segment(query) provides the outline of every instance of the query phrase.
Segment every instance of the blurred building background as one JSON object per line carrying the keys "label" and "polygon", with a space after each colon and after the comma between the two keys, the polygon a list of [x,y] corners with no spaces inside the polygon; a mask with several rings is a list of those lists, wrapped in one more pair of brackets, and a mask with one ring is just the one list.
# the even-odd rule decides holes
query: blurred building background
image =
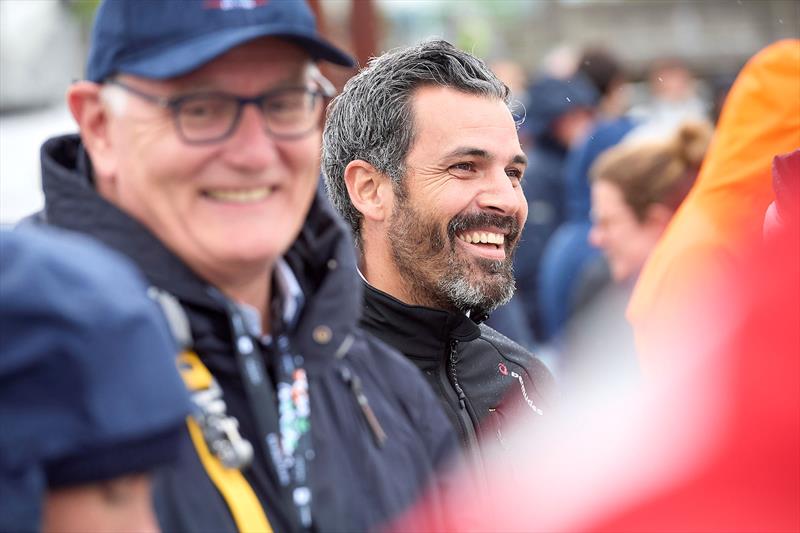
{"label": "blurred building background", "polygon": [[[749,57],[767,44],[782,38],[800,36],[800,3],[788,0],[337,0],[309,0],[319,16],[321,28],[330,39],[353,53],[363,65],[367,58],[394,47],[410,44],[428,37],[441,37],[494,63],[503,60],[517,64],[527,78],[544,68],[551,72],[567,67],[586,45],[604,47],[624,63],[630,81],[635,84],[645,79],[649,66],[657,59],[676,58],[684,62],[701,82],[733,76]],[[38,147],[46,137],[75,129],[63,103],[64,91],[72,80],[80,77],[96,0],[1,0],[0,5],[0,223],[11,223],[42,205],[39,193]],[[352,72],[340,70],[326,72],[340,87]]]}

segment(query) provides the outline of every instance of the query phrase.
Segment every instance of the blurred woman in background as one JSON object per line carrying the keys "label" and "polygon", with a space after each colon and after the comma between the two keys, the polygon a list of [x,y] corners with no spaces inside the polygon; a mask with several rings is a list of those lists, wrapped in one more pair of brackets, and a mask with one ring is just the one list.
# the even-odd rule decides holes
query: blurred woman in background
{"label": "blurred woman in background", "polygon": [[602,273],[588,271],[577,287],[578,312],[568,326],[559,371],[562,387],[579,393],[588,389],[601,391],[635,386],[640,382],[641,374],[631,326],[625,318],[625,312],[638,276],[676,211],[694,184],[713,131],[710,123],[699,121],[683,122],[671,136],[661,140],[626,140],[608,149],[599,156],[589,171],[592,225],[588,237],[590,243],[601,250],[606,259],[612,283],[607,285],[605,265]]}
{"label": "blurred woman in background", "polygon": [[609,150],[600,157],[591,169],[592,228],[589,235],[589,242],[602,250],[609,264],[614,282],[632,285],[678,207],[690,190],[698,173],[713,131],[710,124],[699,121],[685,122],[667,142],[624,143]]}

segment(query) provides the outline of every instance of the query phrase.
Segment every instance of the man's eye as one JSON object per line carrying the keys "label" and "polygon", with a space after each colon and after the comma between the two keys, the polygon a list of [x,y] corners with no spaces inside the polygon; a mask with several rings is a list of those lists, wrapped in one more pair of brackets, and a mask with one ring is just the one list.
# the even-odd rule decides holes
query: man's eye
{"label": "man's eye", "polygon": [[182,110],[183,113],[189,116],[196,117],[201,117],[209,114],[211,109],[206,106],[199,104],[192,104],[184,107]]}
{"label": "man's eye", "polygon": [[509,178],[516,182],[521,182],[523,177],[523,173],[520,169],[514,168],[508,168],[510,169],[506,169],[506,173]]}
{"label": "man's eye", "polygon": [[207,100],[200,100],[192,102],[188,102],[182,106],[180,112],[185,118],[197,120],[202,119],[211,119],[223,115],[228,111],[227,108],[231,106],[224,101],[209,99]]}
{"label": "man's eye", "polygon": [[456,171],[456,173],[469,173],[475,171],[475,167],[473,163],[469,162],[461,162],[463,163],[458,163],[451,165],[450,170],[452,171]]}
{"label": "man's eye", "polygon": [[306,107],[304,97],[297,95],[282,95],[282,96],[271,98],[264,103],[264,109],[266,112],[275,113],[291,112],[304,109]]}

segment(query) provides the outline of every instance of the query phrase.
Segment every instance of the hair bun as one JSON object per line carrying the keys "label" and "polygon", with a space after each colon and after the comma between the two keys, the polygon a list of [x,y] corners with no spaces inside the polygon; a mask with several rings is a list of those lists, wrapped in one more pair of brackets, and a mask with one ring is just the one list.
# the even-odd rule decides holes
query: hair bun
{"label": "hair bun", "polygon": [[713,127],[709,122],[701,120],[691,120],[683,123],[679,128],[673,141],[673,145],[676,153],[679,158],[684,161],[687,166],[694,167],[699,167],[702,162],[711,139],[713,132]]}

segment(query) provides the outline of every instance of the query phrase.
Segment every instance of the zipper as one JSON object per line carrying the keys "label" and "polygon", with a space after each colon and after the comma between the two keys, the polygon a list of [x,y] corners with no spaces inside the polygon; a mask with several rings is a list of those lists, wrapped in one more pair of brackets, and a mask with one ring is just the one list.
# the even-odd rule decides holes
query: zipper
{"label": "zipper", "polygon": [[464,431],[465,444],[469,450],[478,451],[478,441],[474,423],[468,409],[466,396],[458,380],[456,368],[457,348],[459,341],[455,339],[451,339],[449,346],[449,351],[446,366],[446,378],[451,389],[455,391],[458,401],[458,409],[456,409],[457,416]]}
{"label": "zipper", "polygon": [[448,375],[454,389],[455,389],[459,402],[461,410],[466,410],[466,397],[464,392],[458,381],[456,370],[456,361],[458,340],[452,339],[449,346],[448,367]]}
{"label": "zipper", "polygon": [[364,393],[360,378],[347,367],[340,368],[340,375],[348,386],[360,408],[362,414],[367,424],[370,429],[376,444],[381,449],[388,438],[378,419],[371,407],[365,394]]}

